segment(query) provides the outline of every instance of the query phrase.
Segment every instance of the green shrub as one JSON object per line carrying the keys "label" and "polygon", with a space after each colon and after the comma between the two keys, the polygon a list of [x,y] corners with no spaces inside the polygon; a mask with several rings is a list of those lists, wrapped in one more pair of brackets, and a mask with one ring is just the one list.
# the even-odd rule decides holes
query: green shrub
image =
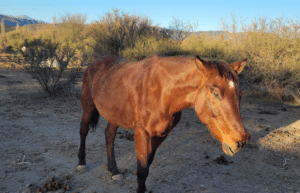
{"label": "green shrub", "polygon": [[162,54],[160,55],[169,56],[180,55],[183,53],[180,47],[179,43],[174,42],[169,39],[165,38],[158,38],[151,36],[153,37],[143,37],[138,39],[133,45],[133,46],[129,47],[122,51],[120,55],[130,60],[139,60],[143,59],[149,55],[153,53]]}
{"label": "green shrub", "polygon": [[124,50],[128,47],[132,46],[138,39],[137,38],[154,36],[158,37],[159,35],[157,27],[151,25],[152,23],[150,19],[144,17],[122,13],[120,16],[118,9],[113,9],[113,13],[108,13],[98,21],[97,21],[90,25],[90,32],[95,41],[94,49],[96,53],[100,47],[106,54],[119,55]]}
{"label": "green shrub", "polygon": [[222,36],[212,36],[203,34],[199,35],[200,36],[194,35],[190,36],[190,37],[182,42],[181,47],[183,51],[190,52],[191,54],[198,55],[201,57],[216,59],[224,58],[229,55],[230,55],[232,51],[228,45],[227,40],[226,42]]}

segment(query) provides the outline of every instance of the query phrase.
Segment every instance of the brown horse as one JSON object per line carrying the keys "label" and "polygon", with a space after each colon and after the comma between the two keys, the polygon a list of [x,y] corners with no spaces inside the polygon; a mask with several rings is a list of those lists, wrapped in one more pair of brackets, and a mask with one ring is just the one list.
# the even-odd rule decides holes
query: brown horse
{"label": "brown horse", "polygon": [[210,131],[221,143],[224,151],[227,155],[231,156],[240,151],[243,146],[251,137],[245,129],[240,114],[240,106],[241,92],[238,86],[238,74],[242,71],[247,59],[229,64],[219,61],[206,61],[197,56],[192,58],[178,57],[165,58],[154,54],[139,62],[132,62],[117,56],[107,56],[92,63],[87,69],[83,78],[81,101],[83,111],[80,130],[80,148],[78,156],[79,160],[79,166],[86,165],[85,156],[85,142],[90,126],[95,129],[100,113],[108,122],[105,132],[107,152],[107,163],[108,169],[114,175],[120,174],[116,164],[114,152],[114,141],[118,127],[129,128],[134,130],[135,149],[137,158],[137,177],[138,187],[137,192],[145,192],[146,188],[145,182],[156,151],[158,147],[180,120],[182,111],[190,107],[194,108],[199,119],[206,124]]}

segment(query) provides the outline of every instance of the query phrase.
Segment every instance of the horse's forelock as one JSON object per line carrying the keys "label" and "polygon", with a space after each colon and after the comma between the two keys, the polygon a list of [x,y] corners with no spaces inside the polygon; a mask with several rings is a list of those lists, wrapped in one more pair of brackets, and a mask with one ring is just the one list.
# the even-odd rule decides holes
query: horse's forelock
{"label": "horse's forelock", "polygon": [[225,62],[221,61],[214,60],[211,65],[218,70],[219,74],[222,78],[225,78],[233,81],[237,83],[238,83],[238,77],[237,75],[231,67],[230,65]]}

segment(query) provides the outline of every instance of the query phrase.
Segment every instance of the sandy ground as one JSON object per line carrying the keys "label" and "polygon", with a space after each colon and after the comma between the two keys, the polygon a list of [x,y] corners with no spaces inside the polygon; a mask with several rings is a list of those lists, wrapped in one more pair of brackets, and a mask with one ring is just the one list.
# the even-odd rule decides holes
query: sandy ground
{"label": "sandy ground", "polygon": [[[78,160],[77,156],[79,143],[79,127],[81,114],[80,97],[80,85],[76,94],[68,97],[52,99],[39,92],[39,86],[36,80],[23,72],[10,70],[0,70],[0,192],[36,192],[46,190],[56,192],[82,192],[86,193],[135,192],[137,187],[136,178],[136,161],[133,141],[131,140],[133,132],[129,130],[120,129],[115,144],[116,157],[118,166],[124,177],[123,181],[112,180],[111,173],[107,171],[104,130],[106,122],[102,117],[96,132],[90,132],[87,138],[87,165],[89,170],[83,173],[76,171]],[[284,106],[279,104],[258,102],[251,102],[244,97],[241,104],[241,114],[246,128],[251,135],[251,140],[242,151],[233,157],[229,157],[224,154],[218,141],[211,135],[206,127],[197,118],[192,108],[184,111],[180,122],[158,149],[150,169],[146,184],[148,189],[154,193],[177,192],[211,192],[215,193],[234,192],[287,192],[300,193],[300,107]],[[242,82],[241,88],[246,89],[242,92],[246,93],[249,86]]]}

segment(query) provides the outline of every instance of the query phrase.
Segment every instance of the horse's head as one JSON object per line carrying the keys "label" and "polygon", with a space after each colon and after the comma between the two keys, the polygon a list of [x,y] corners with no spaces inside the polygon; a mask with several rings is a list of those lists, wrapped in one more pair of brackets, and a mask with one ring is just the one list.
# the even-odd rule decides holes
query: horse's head
{"label": "horse's head", "polygon": [[243,146],[250,138],[249,133],[245,130],[240,113],[240,102],[242,93],[241,92],[238,85],[238,79],[237,75],[242,71],[246,63],[247,59],[230,64],[230,65],[224,62],[208,61],[202,59],[196,56],[195,61],[199,71],[202,80],[197,91],[195,99],[194,107],[197,115],[200,120],[205,123],[211,132],[222,144],[223,150],[227,155],[231,156],[240,151]]}

